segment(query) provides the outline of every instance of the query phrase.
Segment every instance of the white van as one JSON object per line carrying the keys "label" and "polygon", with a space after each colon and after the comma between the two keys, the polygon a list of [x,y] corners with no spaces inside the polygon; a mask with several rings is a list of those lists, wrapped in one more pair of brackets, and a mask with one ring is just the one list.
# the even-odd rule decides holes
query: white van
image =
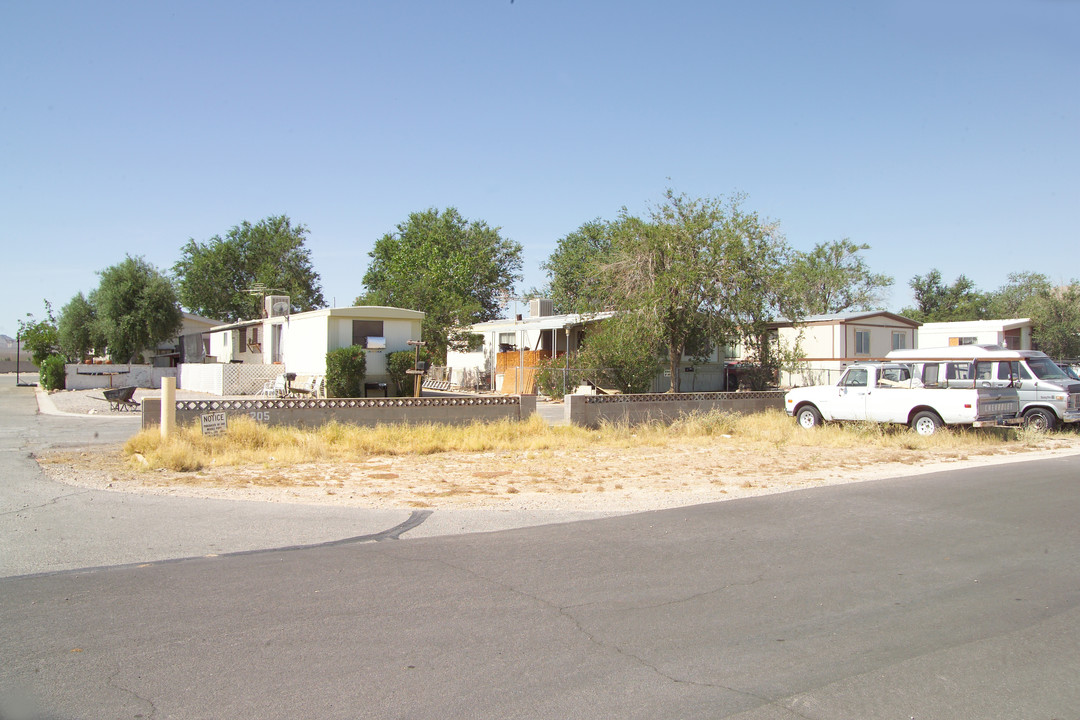
{"label": "white van", "polygon": [[[970,386],[973,380],[980,386],[987,387],[1014,385],[1019,393],[1021,414],[1029,427],[1047,430],[1054,428],[1059,422],[1071,423],[1080,421],[1080,384],[1060,368],[1044,352],[1009,350],[997,345],[962,345],[956,346],[891,351],[886,358],[891,361],[925,365],[922,370],[924,383],[942,383],[947,387]],[[976,378],[976,365],[970,361],[974,358],[979,360]]]}

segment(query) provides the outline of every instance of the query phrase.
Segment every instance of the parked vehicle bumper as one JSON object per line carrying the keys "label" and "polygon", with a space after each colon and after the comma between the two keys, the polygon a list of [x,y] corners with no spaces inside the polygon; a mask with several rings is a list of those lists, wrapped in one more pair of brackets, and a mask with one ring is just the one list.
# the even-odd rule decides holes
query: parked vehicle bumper
{"label": "parked vehicle bumper", "polygon": [[978,420],[971,424],[975,427],[1001,427],[1018,426],[1024,424],[1024,418],[1020,417],[1012,417],[1008,418],[1001,418]]}

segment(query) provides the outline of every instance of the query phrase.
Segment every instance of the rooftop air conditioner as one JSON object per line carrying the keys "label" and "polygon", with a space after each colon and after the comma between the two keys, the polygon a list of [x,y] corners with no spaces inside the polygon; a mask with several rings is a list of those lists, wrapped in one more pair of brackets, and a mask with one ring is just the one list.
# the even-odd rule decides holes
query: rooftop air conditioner
{"label": "rooftop air conditioner", "polygon": [[264,309],[267,317],[276,317],[289,315],[291,309],[290,296],[272,295],[264,297]]}
{"label": "rooftop air conditioner", "polygon": [[550,299],[532,299],[529,303],[529,316],[532,318],[553,316],[553,301]]}

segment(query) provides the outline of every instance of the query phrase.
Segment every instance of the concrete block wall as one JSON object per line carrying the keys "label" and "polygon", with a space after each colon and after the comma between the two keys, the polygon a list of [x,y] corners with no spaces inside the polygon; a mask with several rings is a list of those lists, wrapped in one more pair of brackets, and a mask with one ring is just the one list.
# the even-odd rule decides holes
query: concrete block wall
{"label": "concrete block wall", "polygon": [[[497,397],[455,398],[285,399],[215,400],[177,401],[176,422],[180,425],[198,422],[202,413],[225,412],[228,416],[247,415],[267,424],[300,427],[315,427],[332,421],[365,426],[394,423],[433,423],[464,424],[475,421],[525,420],[536,411],[536,396],[501,396]],[[160,424],[161,397],[146,397],[142,402],[142,428],[148,428]]]}
{"label": "concrete block wall", "polygon": [[143,364],[65,364],[65,387],[69,390],[79,390],[133,386],[141,388],[160,388],[162,377],[177,377],[177,368],[155,367]]}
{"label": "concrete block wall", "polygon": [[759,392],[701,393],[618,395],[569,395],[564,398],[565,419],[572,424],[587,427],[597,427],[603,422],[637,424],[655,421],[670,422],[681,416],[696,412],[725,411],[751,413],[784,408],[784,391],[764,391]]}

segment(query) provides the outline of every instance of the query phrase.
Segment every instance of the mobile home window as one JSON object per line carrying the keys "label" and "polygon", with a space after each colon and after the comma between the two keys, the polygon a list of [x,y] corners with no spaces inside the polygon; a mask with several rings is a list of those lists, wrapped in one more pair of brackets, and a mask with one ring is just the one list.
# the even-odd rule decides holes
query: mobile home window
{"label": "mobile home window", "polygon": [[498,344],[500,351],[508,351],[516,347],[515,336],[515,332],[503,332],[498,334]]}
{"label": "mobile home window", "polygon": [[901,331],[894,331],[892,334],[892,349],[895,350],[906,349],[906,333]]}
{"label": "mobile home window", "polygon": [[858,355],[870,355],[870,331],[858,330],[855,333],[856,346],[855,350]]}
{"label": "mobile home window", "polygon": [[353,320],[352,325],[352,344],[357,345],[366,346],[366,339],[369,337],[384,337],[383,326],[383,321],[363,320]]}
{"label": "mobile home window", "polygon": [[978,339],[977,337],[950,337],[949,342],[949,346],[954,346],[973,345],[977,343]]}

